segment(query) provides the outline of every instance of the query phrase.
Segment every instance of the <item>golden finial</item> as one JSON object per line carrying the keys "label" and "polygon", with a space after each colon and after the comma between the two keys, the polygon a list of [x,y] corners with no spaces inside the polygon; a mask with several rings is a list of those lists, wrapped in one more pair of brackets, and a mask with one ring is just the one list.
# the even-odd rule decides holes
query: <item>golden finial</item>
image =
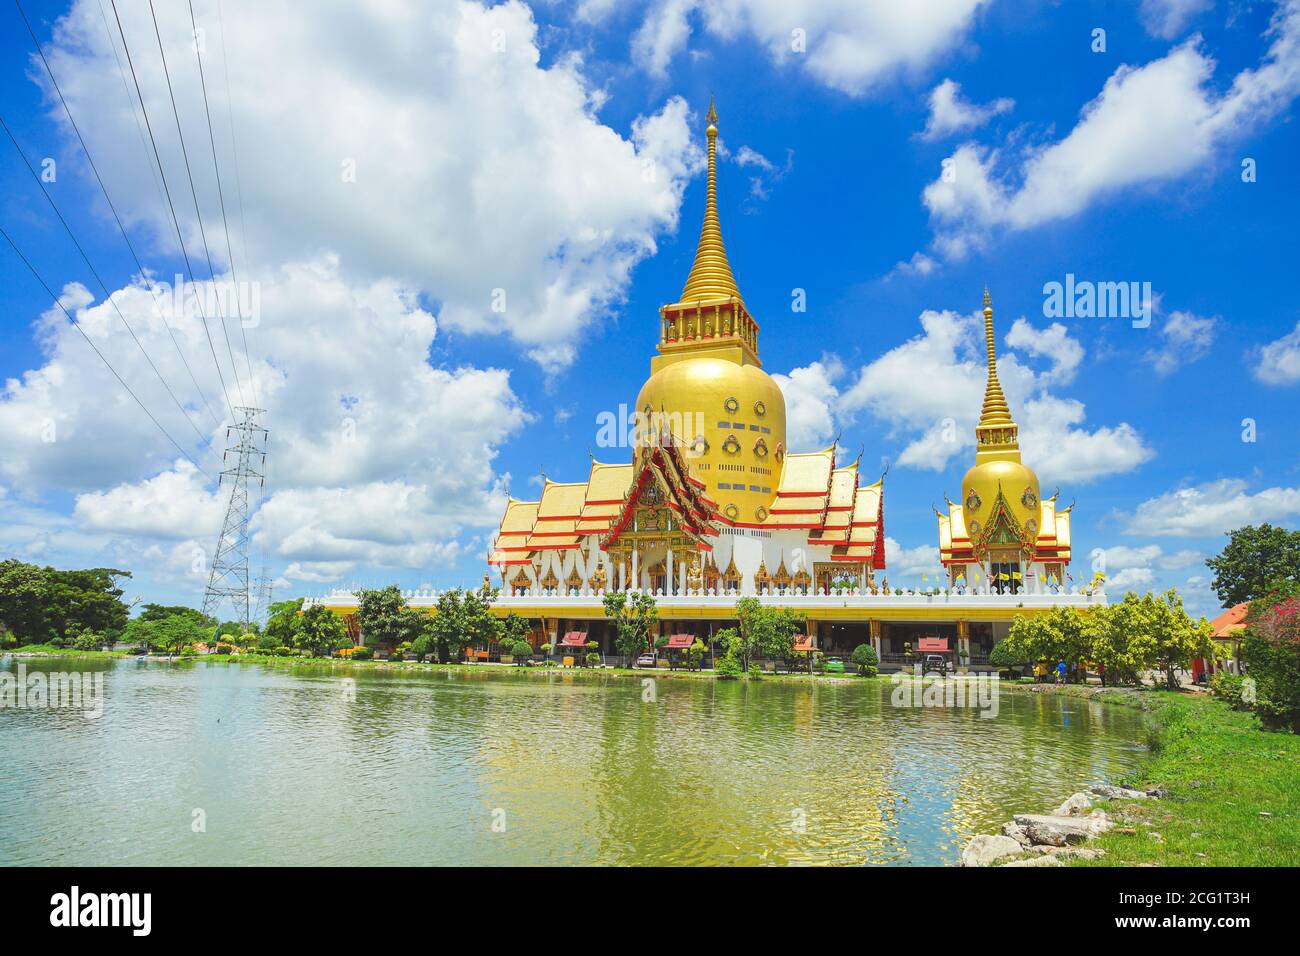
{"label": "golden finial", "polygon": [[705,216],[694,262],[681,296],[681,303],[689,303],[741,297],[729,264],[724,246],[717,212],[716,195],[716,162],[717,114],[712,97],[707,115],[707,183]]}
{"label": "golden finial", "polygon": [[983,304],[987,360],[987,382],[981,417],[977,429],[977,436],[982,437],[981,430],[987,427],[1003,428],[1014,425],[997,373],[995,338],[991,297],[986,286],[984,291]]}

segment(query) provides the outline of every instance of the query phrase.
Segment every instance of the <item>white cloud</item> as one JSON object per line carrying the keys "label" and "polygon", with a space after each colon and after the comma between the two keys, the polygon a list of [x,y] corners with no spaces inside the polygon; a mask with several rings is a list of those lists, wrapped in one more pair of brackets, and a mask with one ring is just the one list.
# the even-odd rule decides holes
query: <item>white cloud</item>
{"label": "white cloud", "polygon": [[894,575],[898,584],[927,574],[932,584],[936,577],[942,576],[943,570],[938,548],[930,545],[922,545],[912,548],[903,548],[894,538],[886,536],[885,543],[885,555],[888,569],[886,575]]}
{"label": "white cloud", "polygon": [[1228,91],[1219,95],[1210,84],[1216,62],[1202,50],[1200,37],[1194,37],[1161,58],[1141,66],[1122,65],[1108,78],[1101,93],[1083,108],[1079,122],[1063,139],[1029,151],[1020,157],[967,142],[954,151],[944,174],[925,188],[922,196],[936,230],[935,248],[954,258],[982,245],[992,228],[1026,229],[1073,216],[1123,190],[1168,182],[1209,165],[1215,151],[1230,140],[1271,119],[1300,93],[1300,0],[1282,0],[1270,26],[1268,51],[1260,67],[1239,72]]}
{"label": "white cloud", "polygon": [[799,64],[816,81],[851,95],[860,95],[893,79],[897,73],[916,73],[958,46],[967,34],[976,12],[988,0],[910,0],[905,5],[894,0],[709,0],[654,0],[633,42],[634,60],[653,75],[662,76],[673,57],[688,45],[691,13],[698,7],[706,30],[727,41],[747,35],[763,45],[777,64]]}
{"label": "white cloud", "polygon": [[750,178],[750,198],[761,201],[768,198],[772,184],[781,180],[793,167],[793,150],[787,148],[785,161],[780,167],[757,151],[747,145],[742,145],[733,158],[738,166],[757,171]]}
{"label": "white cloud", "polygon": [[1182,366],[1199,360],[1207,355],[1214,341],[1218,320],[1212,317],[1202,317],[1186,311],[1174,311],[1159,326],[1162,342],[1159,348],[1148,351],[1147,358],[1158,375],[1165,376]]}
{"label": "white cloud", "polygon": [[321,561],[301,562],[293,561],[283,571],[284,586],[289,586],[289,582],[296,581],[326,583],[337,581],[354,567],[354,561]]}
{"label": "white cloud", "polygon": [[[336,253],[349,283],[394,277],[440,303],[439,321],[449,328],[508,335],[554,361],[588,324],[621,302],[635,264],[655,251],[657,235],[675,229],[682,190],[691,170],[684,103],[675,99],[622,136],[595,118],[596,98],[575,55],[542,68],[531,11],[517,0],[487,8],[467,0],[395,0],[374,6],[327,0],[309,6],[226,0],[223,21],[229,34],[221,42],[214,0],[200,0],[194,12],[207,33],[209,91],[219,116],[226,112],[224,75],[228,67],[238,152],[248,264],[283,263]],[[158,193],[97,2],[80,0],[57,26],[50,61],[99,167],[127,218],[151,231],[154,246],[174,252],[173,229]],[[183,168],[159,57],[146,55],[154,40],[148,7],[129,4],[120,9],[191,253],[202,258],[197,223],[176,171]],[[190,118],[187,139],[191,160],[206,155],[202,102],[192,51],[187,7],[158,10],[182,118]],[[196,169],[208,232],[221,220],[209,168]],[[230,205],[235,170],[227,133],[218,123],[217,140]],[[224,260],[224,242],[216,242],[213,256]],[[57,105],[50,115],[66,124]]]}
{"label": "white cloud", "polygon": [[929,100],[929,114],[925,128],[919,138],[926,140],[934,140],[982,126],[993,117],[1014,109],[1014,99],[1000,98],[986,105],[973,104],[960,95],[960,84],[948,77],[932,90]]}
{"label": "white cloud", "polygon": [[1284,520],[1300,513],[1300,488],[1272,487],[1250,494],[1246,480],[1220,479],[1207,483],[1178,489],[1140,503],[1132,515],[1123,516],[1127,534],[1151,537],[1207,537],[1220,535],[1245,525]]}
{"label": "white cloud", "polygon": [[668,67],[672,60],[688,43],[692,31],[688,19],[698,0],[659,0],[650,8],[644,21],[632,38],[631,49],[633,62],[655,78],[666,79]]}
{"label": "white cloud", "polygon": [[[982,351],[982,323],[978,315],[928,311],[921,314],[922,333],[865,365],[835,407],[841,414],[865,410],[893,425],[894,433],[911,437],[896,461],[899,465],[940,471],[956,456],[972,449],[987,373]],[[1081,482],[1132,470],[1154,454],[1129,423],[1086,429],[1084,403],[1052,394],[1051,389],[1072,382],[1085,354],[1081,345],[1057,322],[1040,330],[1021,318],[1013,324],[998,358],[999,377],[1018,422],[1023,457],[1044,483]],[[1047,359],[1048,368],[1036,372],[1024,358]]]}
{"label": "white cloud", "polygon": [[1175,39],[1196,16],[1213,7],[1213,0],[1141,0],[1140,16],[1145,27],[1153,36],[1168,40]]}
{"label": "white cloud", "polygon": [[1300,381],[1300,322],[1293,331],[1256,349],[1251,356],[1253,365],[1251,371],[1253,376],[1262,383],[1273,385],[1289,385]]}
{"label": "white cloud", "polygon": [[[459,553],[461,529],[495,525],[503,499],[493,465],[497,448],[527,420],[503,370],[474,368],[436,369],[426,360],[438,327],[410,290],[389,279],[355,287],[342,279],[335,256],[285,266],[261,281],[263,320],[254,331],[259,350],[252,362],[270,433],[266,470],[270,495],[253,522],[255,544],[269,554],[300,562],[346,560],[415,567],[449,560]],[[65,320],[47,314],[39,327],[47,361],[7,387],[0,404],[0,426],[12,425],[0,475],[27,494],[64,488],[80,492],[74,515],[79,530],[103,536],[135,535],[160,539],[216,534],[225,497],[183,460],[173,463],[166,443]],[[108,353],[153,409],[165,408],[160,386],[150,387],[145,359],[123,340],[117,315],[75,289],[68,298],[84,303],[74,312],[87,335]],[[185,375],[149,292],[135,285],[114,296],[163,372],[174,383]],[[202,332],[193,304],[185,314],[167,317],[192,356],[201,357]],[[212,427],[213,447],[192,451],[210,475],[220,471],[225,429]],[[193,361],[210,396],[220,395],[214,370]],[[42,430],[23,423],[53,419],[56,441],[44,442]],[[177,436],[186,427],[175,410],[165,421]],[[400,533],[389,527],[395,519],[406,525]],[[359,513],[370,526],[354,524]]]}
{"label": "white cloud", "polygon": [[106,492],[94,492],[78,495],[73,514],[85,529],[93,531],[165,538],[184,538],[197,534],[215,537],[220,530],[225,508],[222,496],[209,490],[200,474],[192,464],[183,459],[176,462],[172,469],[137,484],[122,484]]}
{"label": "white cloud", "polygon": [[836,381],[843,375],[843,366],[837,358],[828,356],[805,367],[793,369],[788,375],[774,374],[773,378],[781,388],[786,401],[786,421],[787,439],[790,449],[798,451],[824,447],[835,437],[835,422],[832,407],[838,399]]}

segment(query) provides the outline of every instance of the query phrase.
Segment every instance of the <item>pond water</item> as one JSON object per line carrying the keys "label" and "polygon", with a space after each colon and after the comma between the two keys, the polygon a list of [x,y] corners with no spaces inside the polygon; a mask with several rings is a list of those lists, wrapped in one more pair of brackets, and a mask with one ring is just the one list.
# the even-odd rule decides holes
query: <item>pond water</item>
{"label": "pond water", "polygon": [[[1146,752],[1141,716],[1126,709],[1051,695],[1001,694],[992,720],[973,709],[892,707],[890,682],[756,683],[659,679],[648,696],[639,679],[508,673],[486,666],[426,671],[121,661],[87,662],[24,659],[26,671],[103,672],[105,703],[99,720],[68,709],[0,709],[0,864],[247,864],[952,864],[971,834],[994,831],[1015,812],[1045,812],[1076,789],[1133,770]],[[0,670],[14,673],[20,661],[7,659]]]}

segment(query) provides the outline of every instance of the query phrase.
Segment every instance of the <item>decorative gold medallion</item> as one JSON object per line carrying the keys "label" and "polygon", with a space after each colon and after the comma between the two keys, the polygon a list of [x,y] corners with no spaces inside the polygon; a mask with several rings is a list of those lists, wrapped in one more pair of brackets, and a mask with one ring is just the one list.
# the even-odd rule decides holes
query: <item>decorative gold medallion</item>
{"label": "decorative gold medallion", "polygon": [[976,491],[972,489],[965,500],[965,508],[970,513],[977,513],[982,505],[982,500]]}
{"label": "decorative gold medallion", "polygon": [[763,417],[766,413],[766,407],[764,402],[760,400],[754,402],[754,411],[758,417]]}
{"label": "decorative gold medallion", "polygon": [[724,407],[726,411],[733,414],[739,410],[739,401],[734,397],[728,397],[724,402]]}
{"label": "decorative gold medallion", "polygon": [[760,458],[765,458],[768,454],[768,447],[764,439],[760,437],[755,444],[754,449],[754,453]]}
{"label": "decorative gold medallion", "polygon": [[732,455],[738,454],[741,448],[739,441],[733,435],[729,435],[723,443],[723,450]]}

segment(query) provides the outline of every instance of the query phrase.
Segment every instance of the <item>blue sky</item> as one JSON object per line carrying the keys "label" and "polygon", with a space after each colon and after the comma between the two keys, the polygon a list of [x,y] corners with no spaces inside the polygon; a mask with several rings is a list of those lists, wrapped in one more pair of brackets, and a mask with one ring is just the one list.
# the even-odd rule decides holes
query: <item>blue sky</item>
{"label": "blue sky", "polygon": [[[1267,520],[1294,528],[1300,507],[1296,413],[1300,391],[1300,313],[1291,294],[1296,259],[1295,98],[1300,92],[1300,4],[1216,0],[1074,3],[927,0],[901,19],[888,3],[777,3],[764,0],[394,5],[384,17],[340,7],[309,17],[294,4],[195,3],[215,130],[209,143],[187,14],[158,8],[204,226],[219,274],[229,275],[211,155],[216,148],[238,276],[258,283],[263,313],[234,365],[255,372],[271,432],[267,493],[253,522],[255,565],[266,563],[282,597],[350,583],[448,584],[477,581],[505,492],[532,497],[540,471],[562,481],[585,478],[588,455],[625,461],[627,449],[595,449],[598,415],[635,400],[657,337],[657,306],[676,299],[692,259],[703,201],[702,116],[713,94],[721,119],[720,213],[733,271],[761,328],[761,358],[786,389],[795,451],[840,440],[872,473],[891,463],[885,492],[891,580],[911,583],[937,567],[933,506],[960,492],[983,380],[975,315],[985,283],[994,297],[1003,373],[1028,464],[1075,509],[1075,579],[1087,579],[1096,560],[1124,587],[1179,587],[1197,612],[1216,610],[1204,564],[1231,527]],[[111,564],[136,571],[131,595],[197,602],[223,499],[123,394],[7,246],[0,248],[1,399],[0,552],[61,566]],[[195,428],[169,400],[6,138],[0,139],[0,223],[44,276],[64,300],[206,473],[219,471],[219,429],[178,358],[184,353],[211,405],[222,404],[200,319],[176,316],[179,350],[158,320],[15,9],[2,15],[0,112],[30,159],[56,161],[50,193],[184,405]],[[155,277],[169,284],[184,265],[133,102],[110,4],[23,3],[135,245]],[[118,3],[196,276],[208,274],[147,4]],[[1070,273],[1083,280],[1149,282],[1157,302],[1149,329],[1124,319],[1046,317],[1043,286]],[[499,314],[488,303],[499,288],[511,303]],[[805,290],[807,312],[791,311],[794,289]],[[951,417],[959,442],[936,438]]]}

